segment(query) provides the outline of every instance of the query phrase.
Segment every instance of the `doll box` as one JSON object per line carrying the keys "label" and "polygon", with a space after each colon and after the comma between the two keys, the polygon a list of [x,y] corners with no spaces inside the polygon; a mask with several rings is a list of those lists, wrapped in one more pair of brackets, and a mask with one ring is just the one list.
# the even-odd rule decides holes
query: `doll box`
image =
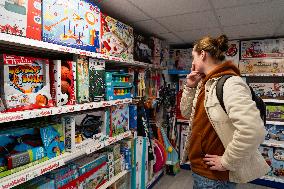
{"label": "doll box", "polygon": [[50,90],[49,67],[49,61],[45,59],[29,57],[2,54],[0,59],[1,65],[1,95],[8,112],[9,111],[17,111],[35,109],[40,108],[49,107],[53,106],[53,101],[51,97]]}
{"label": "doll box", "polygon": [[100,53],[100,33],[101,29],[100,20],[100,9],[94,4],[88,1],[82,0],[56,1],[54,2],[47,0],[43,0],[42,6],[43,8],[43,41],[54,43],[56,44],[68,46],[94,52]]}
{"label": "doll box", "polygon": [[0,0],[0,32],[29,38],[39,40],[41,40],[41,0],[26,0],[22,1],[8,0]]}
{"label": "doll box", "polygon": [[101,16],[101,27],[102,31],[101,35],[102,35],[101,39],[102,53],[108,56],[113,56],[129,60],[133,60],[134,41],[133,28],[107,15],[102,13]]}

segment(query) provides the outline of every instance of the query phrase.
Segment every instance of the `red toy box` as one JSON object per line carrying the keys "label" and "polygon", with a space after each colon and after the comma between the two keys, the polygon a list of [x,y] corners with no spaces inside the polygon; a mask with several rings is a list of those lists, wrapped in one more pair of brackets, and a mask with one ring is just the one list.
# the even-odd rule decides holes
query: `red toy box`
{"label": "red toy box", "polygon": [[51,97],[50,91],[49,68],[49,61],[46,59],[37,58],[2,54],[0,59],[1,67],[0,71],[1,75],[1,95],[7,110],[12,112],[17,111],[27,110],[40,108],[53,106],[53,101]]}

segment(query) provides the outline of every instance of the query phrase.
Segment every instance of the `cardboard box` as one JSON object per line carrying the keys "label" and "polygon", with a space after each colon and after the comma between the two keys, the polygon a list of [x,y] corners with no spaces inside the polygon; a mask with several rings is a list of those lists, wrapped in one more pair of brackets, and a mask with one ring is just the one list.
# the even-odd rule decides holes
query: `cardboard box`
{"label": "cardboard box", "polygon": [[77,68],[76,72],[77,76],[76,75],[77,80],[76,83],[77,85],[76,90],[77,88],[76,93],[77,103],[82,104],[80,103],[85,103],[90,101],[89,84],[90,84],[89,79],[89,65],[88,58],[85,56],[79,56],[76,58]]}
{"label": "cardboard box", "polygon": [[266,110],[267,118],[266,116],[267,121],[277,121],[284,122],[284,107],[281,105],[266,105]]}
{"label": "cardboard box", "polygon": [[42,33],[41,24],[41,0],[26,0],[22,1],[4,0],[0,0],[0,33],[6,33],[25,37],[38,40],[41,40],[41,31]]}
{"label": "cardboard box", "polygon": [[12,112],[26,110],[42,108],[51,107],[53,106],[53,101],[51,97],[50,89],[49,68],[49,61],[46,59],[37,58],[12,55],[2,54],[0,60],[1,66],[0,70],[1,78],[1,95],[7,110]]}
{"label": "cardboard box", "polygon": [[90,95],[90,100],[93,101],[99,101],[104,100],[105,96],[105,90],[106,86],[105,81],[105,62],[104,60],[100,60],[91,58],[89,60],[89,77],[90,87],[89,91]]}
{"label": "cardboard box", "polygon": [[78,1],[74,0],[64,1],[58,1],[54,2],[47,0],[43,0],[42,6],[43,8],[43,41],[49,42],[53,43],[72,47],[94,52],[100,53],[100,33],[101,29],[100,20],[100,9],[94,4],[88,1]]}
{"label": "cardboard box", "polygon": [[[110,125],[111,131],[111,136],[114,137],[123,133],[129,130],[129,106],[125,104],[121,105],[113,106],[111,108],[110,117],[111,127]],[[117,159],[116,157],[115,155],[115,159]]]}
{"label": "cardboard box", "polygon": [[233,41],[229,41],[229,47],[226,53],[225,54],[225,60],[227,60],[231,61],[238,67],[239,62],[240,50],[240,42],[239,40],[235,40]]}
{"label": "cardboard box", "polygon": [[255,94],[264,99],[284,99],[284,83],[249,83],[249,87],[250,85],[253,89],[255,93]]}
{"label": "cardboard box", "polygon": [[283,73],[284,71],[284,60],[280,59],[257,59],[259,60],[253,59],[249,59],[245,60],[240,60],[239,63],[239,68],[241,72],[241,74],[264,74]]}

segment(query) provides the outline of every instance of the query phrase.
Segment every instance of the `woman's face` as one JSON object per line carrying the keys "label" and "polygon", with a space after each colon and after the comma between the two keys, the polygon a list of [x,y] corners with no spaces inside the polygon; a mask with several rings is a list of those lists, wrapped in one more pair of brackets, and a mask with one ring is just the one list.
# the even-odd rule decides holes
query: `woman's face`
{"label": "woman's face", "polygon": [[192,52],[193,61],[192,64],[192,71],[198,71],[200,73],[204,73],[204,53],[205,53],[204,51],[200,53],[199,54],[196,50],[195,52],[195,47]]}

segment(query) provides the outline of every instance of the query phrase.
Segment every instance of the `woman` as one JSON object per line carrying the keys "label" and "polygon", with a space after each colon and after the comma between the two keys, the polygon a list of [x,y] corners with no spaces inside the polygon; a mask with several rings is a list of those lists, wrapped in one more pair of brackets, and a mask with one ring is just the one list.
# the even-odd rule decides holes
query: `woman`
{"label": "woman", "polygon": [[[192,71],[187,77],[187,82],[184,88],[180,106],[182,115],[190,120],[191,125],[185,147],[184,155],[181,161],[185,162],[187,157],[190,160],[193,173],[194,183],[194,188],[202,189],[223,188],[235,188],[236,183],[245,183],[251,181],[264,175],[269,171],[269,167],[261,155],[258,150],[259,145],[263,142],[265,135],[264,125],[255,103],[252,99],[250,89],[240,76],[238,68],[230,61],[224,61],[225,57],[224,54],[228,48],[228,40],[226,36],[222,35],[216,39],[209,37],[203,38],[196,43],[192,52],[193,58]],[[223,89],[223,96],[225,108],[227,113],[223,110],[216,96],[216,85],[218,80],[225,75],[234,75],[225,82]]]}

